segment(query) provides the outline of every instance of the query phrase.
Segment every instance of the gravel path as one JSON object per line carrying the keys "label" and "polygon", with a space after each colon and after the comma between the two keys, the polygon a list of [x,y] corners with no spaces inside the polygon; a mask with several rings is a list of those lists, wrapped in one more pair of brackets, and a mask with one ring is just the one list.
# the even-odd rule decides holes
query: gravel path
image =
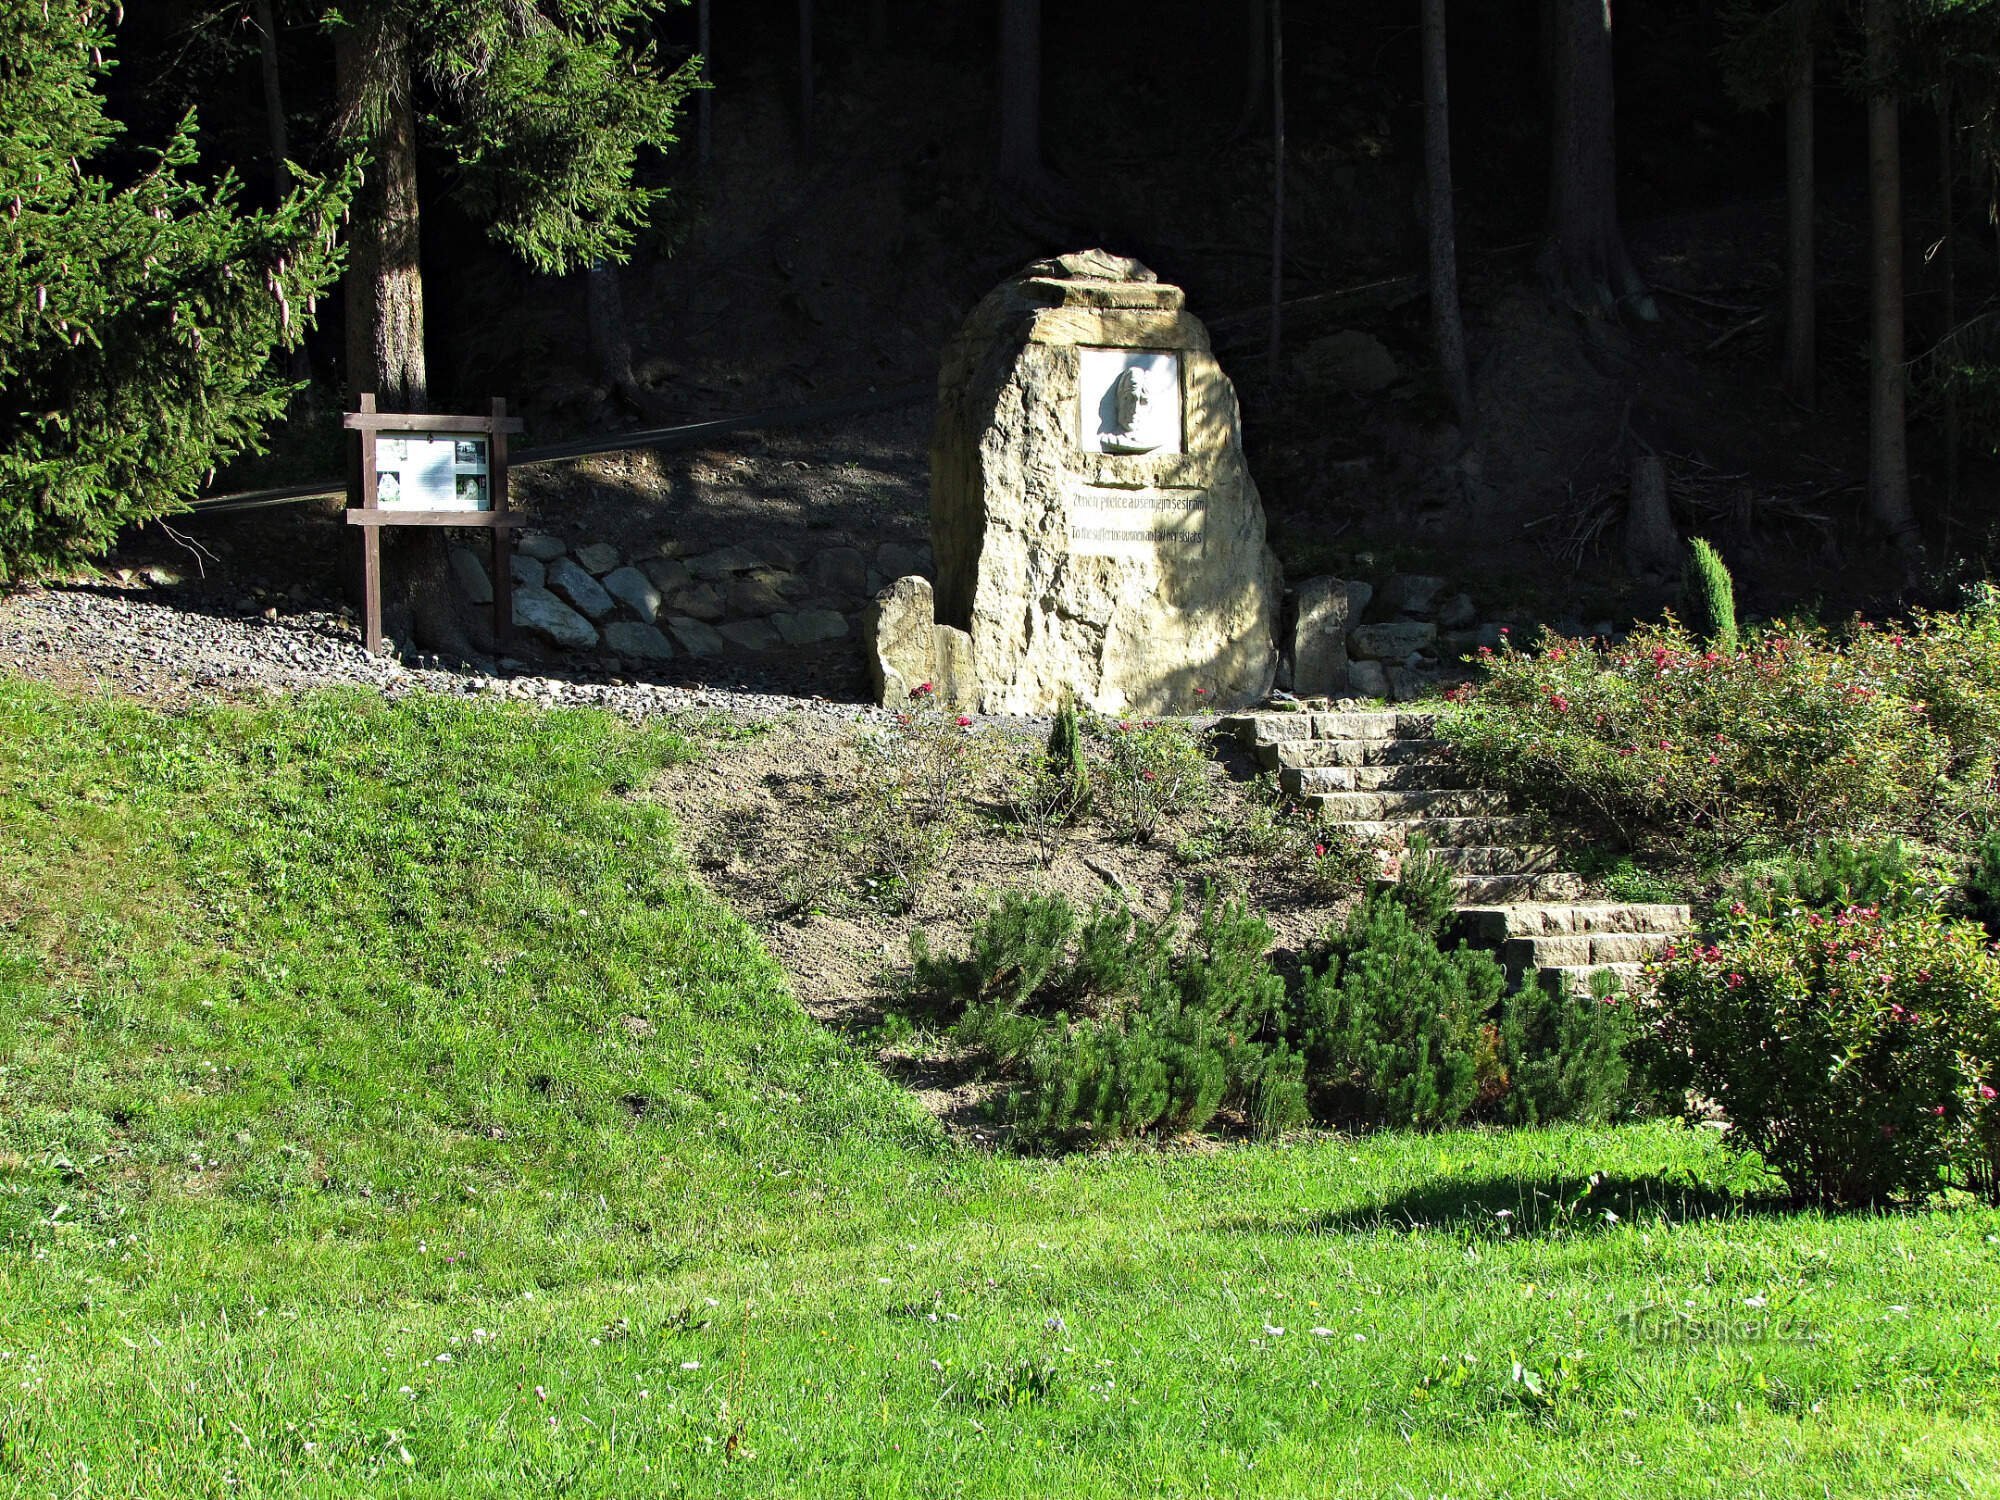
{"label": "gravel path", "polygon": [[800,712],[850,720],[881,719],[885,711],[863,703],[744,688],[669,685],[578,673],[550,676],[509,660],[451,669],[424,657],[411,664],[366,653],[349,612],[310,602],[243,611],[190,607],[167,591],[88,587],[30,588],[0,599],[0,666],[40,680],[97,688],[175,705],[237,696],[258,690],[290,690],[344,684],[374,688],[392,696],[417,691],[526,700],[541,706],[593,705],[634,717],[712,711],[753,719]]}

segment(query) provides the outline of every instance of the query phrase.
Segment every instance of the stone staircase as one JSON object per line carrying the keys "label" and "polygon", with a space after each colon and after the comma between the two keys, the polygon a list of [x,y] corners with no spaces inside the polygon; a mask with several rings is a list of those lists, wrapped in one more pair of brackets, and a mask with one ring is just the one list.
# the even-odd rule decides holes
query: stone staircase
{"label": "stone staircase", "polygon": [[1512,812],[1504,793],[1465,786],[1435,735],[1433,715],[1411,710],[1330,710],[1241,713],[1220,721],[1295,796],[1339,832],[1379,852],[1392,878],[1412,837],[1419,835],[1452,871],[1461,901],[1455,923],[1456,934],[1497,954],[1514,980],[1532,971],[1541,983],[1586,990],[1598,973],[1629,981],[1647,959],[1694,928],[1688,906],[1584,901],[1582,878],[1560,868],[1560,851],[1540,841],[1537,821]]}

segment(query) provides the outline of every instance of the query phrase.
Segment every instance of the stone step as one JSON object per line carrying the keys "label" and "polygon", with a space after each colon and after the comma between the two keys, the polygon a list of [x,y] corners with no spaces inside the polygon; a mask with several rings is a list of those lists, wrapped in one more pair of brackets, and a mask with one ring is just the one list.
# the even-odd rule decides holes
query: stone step
{"label": "stone step", "polygon": [[1660,956],[1679,935],[1659,933],[1609,933],[1510,938],[1500,948],[1501,963],[1514,975],[1531,968],[1540,970],[1597,965],[1637,965]]}
{"label": "stone step", "polygon": [[1225,716],[1216,723],[1219,730],[1233,734],[1244,744],[1312,739],[1356,739],[1379,740],[1402,736],[1431,736],[1435,727],[1435,716],[1429,713],[1386,710],[1382,711],[1345,711],[1310,713],[1254,713]]}
{"label": "stone step", "polygon": [[1593,977],[1600,973],[1609,973],[1617,976],[1625,993],[1632,993],[1636,988],[1641,976],[1642,965],[1635,963],[1609,963],[1551,967],[1539,971],[1538,981],[1545,986],[1558,987],[1566,993],[1581,995],[1589,994]]}
{"label": "stone step", "polygon": [[1331,791],[1430,790],[1455,789],[1462,786],[1462,779],[1448,763],[1412,761],[1404,764],[1376,765],[1314,766],[1283,770],[1280,774],[1281,785],[1296,794]]}
{"label": "stone step", "polygon": [[1394,820],[1363,820],[1326,823],[1327,829],[1363,845],[1390,845],[1401,848],[1413,837],[1422,837],[1434,848],[1476,845],[1520,844],[1532,840],[1541,827],[1535,819],[1521,815],[1505,814],[1494,816],[1448,817],[1424,817]]}
{"label": "stone step", "polygon": [[1671,904],[1516,900],[1503,904],[1468,904],[1460,907],[1455,922],[1456,933],[1476,943],[1496,948],[1513,939],[1555,936],[1611,934],[1680,934],[1694,931],[1693,911],[1689,905]]}
{"label": "stone step", "polygon": [[1461,901],[1472,907],[1485,907],[1495,903],[1557,903],[1574,900],[1584,890],[1584,882],[1580,876],[1570,872],[1555,871],[1535,874],[1462,875],[1454,877],[1454,884]]}
{"label": "stone step", "polygon": [[1307,794],[1303,800],[1323,817],[1338,821],[1398,820],[1407,818],[1476,816],[1506,813],[1508,804],[1505,794],[1483,790],[1435,789],[1410,791],[1331,791]]}
{"label": "stone step", "polygon": [[1311,739],[1260,741],[1254,746],[1259,763],[1266,769],[1276,770],[1341,767],[1363,769],[1427,763],[1441,769],[1448,763],[1443,760],[1443,743],[1423,737],[1400,736],[1391,738],[1363,739]]}
{"label": "stone step", "polygon": [[1430,851],[1431,856],[1456,874],[1471,876],[1496,876],[1551,873],[1557,869],[1561,855],[1557,849],[1541,846],[1497,845],[1438,846]]}

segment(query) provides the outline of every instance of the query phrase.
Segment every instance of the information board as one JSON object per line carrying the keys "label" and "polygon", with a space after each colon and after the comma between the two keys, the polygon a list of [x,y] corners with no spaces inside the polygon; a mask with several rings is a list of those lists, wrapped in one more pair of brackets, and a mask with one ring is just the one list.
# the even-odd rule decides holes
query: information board
{"label": "information board", "polygon": [[381,509],[417,511],[486,511],[492,508],[487,437],[387,430],[375,433],[376,500]]}

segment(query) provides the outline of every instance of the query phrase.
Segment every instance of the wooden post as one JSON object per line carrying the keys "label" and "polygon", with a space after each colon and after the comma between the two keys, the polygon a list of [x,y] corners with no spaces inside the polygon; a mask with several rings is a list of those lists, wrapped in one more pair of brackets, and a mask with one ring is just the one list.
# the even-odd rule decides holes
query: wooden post
{"label": "wooden post", "polygon": [[1285,128],[1281,0],[1270,0],[1271,75],[1274,167],[1270,307],[1267,360],[1269,379],[1273,396],[1281,389],[1280,376],[1282,345],[1282,328],[1285,195]]}
{"label": "wooden post", "polygon": [[[364,649],[371,654],[379,654],[382,646],[382,585],[380,527],[364,525],[362,571]],[[358,506],[372,510],[378,507],[375,438],[373,427],[362,427],[356,435],[361,446],[359,471],[361,492]],[[358,395],[358,410],[363,416],[376,412],[376,398],[373,392]]]}
{"label": "wooden post", "polygon": [[[492,530],[493,635],[496,647],[504,646],[511,638],[512,605],[511,552],[512,526],[497,523]],[[488,457],[488,477],[489,493],[497,521],[504,522],[509,509],[506,401],[495,397],[492,402],[493,425]]]}

